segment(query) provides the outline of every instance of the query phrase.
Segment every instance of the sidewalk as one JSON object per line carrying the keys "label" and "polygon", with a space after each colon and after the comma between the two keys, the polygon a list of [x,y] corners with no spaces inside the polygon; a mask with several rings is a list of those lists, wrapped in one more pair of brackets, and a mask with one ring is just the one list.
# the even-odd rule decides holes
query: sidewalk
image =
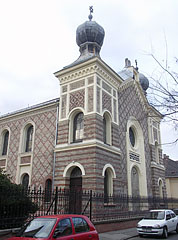
{"label": "sidewalk", "polygon": [[120,230],[103,233],[100,233],[99,235],[99,239],[102,240],[123,240],[130,239],[136,236],[138,236],[136,229],[137,228],[130,228],[128,229]]}

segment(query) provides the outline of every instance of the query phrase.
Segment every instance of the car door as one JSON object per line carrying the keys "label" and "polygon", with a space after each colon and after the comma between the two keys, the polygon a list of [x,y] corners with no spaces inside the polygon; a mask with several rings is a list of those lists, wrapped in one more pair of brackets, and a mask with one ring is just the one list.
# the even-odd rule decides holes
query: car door
{"label": "car door", "polygon": [[57,225],[53,236],[53,239],[60,240],[74,240],[73,234],[74,236],[74,234],[71,222],[71,219],[69,218],[63,218],[65,219],[61,219]]}
{"label": "car door", "polygon": [[176,228],[177,222],[177,218],[174,212],[171,212],[171,217],[173,229],[172,228],[173,232]]}
{"label": "car door", "polygon": [[94,232],[93,234],[91,230],[90,232],[90,228],[88,224],[84,218],[80,217],[72,217],[72,219],[74,227],[75,232],[74,237],[73,239],[76,240],[90,240],[94,239]]}
{"label": "car door", "polygon": [[172,231],[172,225],[171,216],[169,212],[166,212],[166,223],[168,230],[168,232]]}

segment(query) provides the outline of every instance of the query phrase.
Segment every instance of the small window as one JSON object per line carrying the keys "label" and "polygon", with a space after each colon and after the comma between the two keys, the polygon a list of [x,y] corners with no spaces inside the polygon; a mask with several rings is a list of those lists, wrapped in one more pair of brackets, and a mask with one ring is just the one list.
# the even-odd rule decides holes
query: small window
{"label": "small window", "polygon": [[103,120],[103,142],[106,143],[107,143],[107,142],[106,135],[107,137],[106,133],[107,129],[106,131],[106,119],[104,115]]}
{"label": "small window", "polygon": [[45,183],[45,202],[50,202],[51,201],[52,187],[52,180],[51,179],[47,179]]}
{"label": "small window", "polygon": [[133,147],[135,146],[135,135],[133,130],[130,126],[129,131],[129,136],[130,142]]}
{"label": "small window", "polygon": [[31,124],[27,129],[26,139],[26,143],[25,152],[31,152],[32,151],[32,147],[33,133],[33,127]]}
{"label": "small window", "polygon": [[108,113],[104,113],[103,118],[103,142],[106,144],[111,145],[111,118],[109,114]]}
{"label": "small window", "polygon": [[2,155],[7,155],[8,146],[9,136],[9,131],[5,131],[4,135],[3,136],[3,144],[2,151]]}
{"label": "small window", "polygon": [[27,173],[23,175],[22,181],[22,185],[24,189],[27,189],[29,184],[29,175]]}
{"label": "small window", "polygon": [[72,218],[74,224],[75,232],[77,233],[86,232],[90,230],[90,229],[87,222],[82,218],[78,217],[79,218]]}
{"label": "small window", "polygon": [[77,114],[74,119],[73,138],[73,142],[81,142],[83,140],[84,124],[84,117],[83,112],[82,114],[81,112]]}
{"label": "small window", "polygon": [[58,237],[70,235],[72,234],[72,227],[71,222],[69,218],[64,219],[60,220],[60,221],[57,226],[56,229],[57,235]]}

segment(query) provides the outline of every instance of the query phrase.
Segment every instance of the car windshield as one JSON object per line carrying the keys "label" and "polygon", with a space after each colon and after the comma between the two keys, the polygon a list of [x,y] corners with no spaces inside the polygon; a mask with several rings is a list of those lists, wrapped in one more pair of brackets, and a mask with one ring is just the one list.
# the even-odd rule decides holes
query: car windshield
{"label": "car windshield", "polygon": [[144,219],[150,219],[159,220],[163,220],[165,217],[165,212],[163,211],[154,211],[150,212],[146,215]]}
{"label": "car windshield", "polygon": [[52,218],[37,218],[33,220],[20,232],[22,233],[18,234],[19,237],[23,237],[40,238],[47,238],[51,232],[52,229],[56,221],[56,219]]}

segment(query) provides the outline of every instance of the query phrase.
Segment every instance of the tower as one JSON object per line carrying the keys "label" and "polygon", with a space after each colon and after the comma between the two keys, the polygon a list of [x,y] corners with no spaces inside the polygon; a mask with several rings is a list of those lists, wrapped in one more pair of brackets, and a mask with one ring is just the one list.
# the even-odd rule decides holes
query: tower
{"label": "tower", "polygon": [[59,115],[58,140],[55,150],[56,157],[55,170],[55,185],[68,188],[91,189],[109,194],[113,194],[113,189],[119,189],[119,180],[116,181],[116,175],[120,173],[117,167],[120,161],[120,154],[119,143],[117,139],[119,118],[118,117],[118,105],[117,90],[122,81],[118,74],[111,69],[100,57],[100,50],[103,43],[105,33],[103,28],[96,22],[92,20],[92,16],[90,11],[89,20],[79,26],[76,32],[76,42],[80,49],[80,56],[76,61],[54,74],[59,79],[61,88]]}

